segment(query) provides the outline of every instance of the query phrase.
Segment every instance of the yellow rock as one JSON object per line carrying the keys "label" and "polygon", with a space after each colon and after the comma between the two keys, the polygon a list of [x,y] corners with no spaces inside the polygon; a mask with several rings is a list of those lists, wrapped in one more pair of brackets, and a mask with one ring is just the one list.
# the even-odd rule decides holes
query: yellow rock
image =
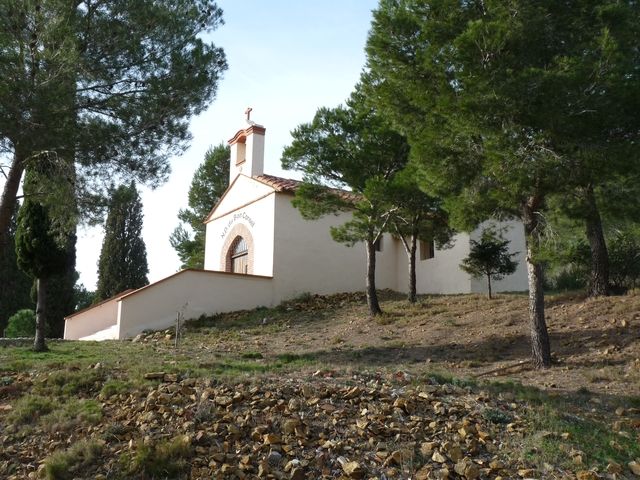
{"label": "yellow rock", "polygon": [[281,438],[279,435],[272,433],[268,433],[263,436],[264,443],[268,445],[276,444],[280,444],[281,442]]}
{"label": "yellow rock", "polygon": [[591,471],[586,471],[582,470],[584,471],[577,471],[576,476],[577,480],[597,480],[598,478],[597,474]]}
{"label": "yellow rock", "polygon": [[433,454],[431,458],[434,462],[443,463],[447,462],[446,461],[446,459],[437,449]]}
{"label": "yellow rock", "polygon": [[360,465],[357,461],[346,462],[342,467],[345,474],[351,478],[360,479],[364,477],[365,473],[364,469]]}

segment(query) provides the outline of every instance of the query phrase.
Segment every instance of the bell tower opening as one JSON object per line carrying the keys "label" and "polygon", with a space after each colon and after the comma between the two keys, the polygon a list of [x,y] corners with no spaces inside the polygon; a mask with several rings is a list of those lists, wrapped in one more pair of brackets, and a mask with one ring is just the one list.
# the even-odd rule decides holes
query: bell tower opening
{"label": "bell tower opening", "polygon": [[265,127],[250,119],[252,108],[247,108],[245,112],[245,128],[240,129],[228,142],[231,152],[229,179],[229,183],[233,182],[238,175],[241,174],[251,177],[263,174],[264,166],[264,157]]}

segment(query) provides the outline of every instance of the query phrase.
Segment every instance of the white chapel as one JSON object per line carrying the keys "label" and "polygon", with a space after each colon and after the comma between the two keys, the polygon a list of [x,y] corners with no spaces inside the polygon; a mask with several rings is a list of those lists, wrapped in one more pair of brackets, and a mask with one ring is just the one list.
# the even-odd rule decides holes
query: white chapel
{"label": "white chapel", "polygon": [[[66,318],[64,339],[104,340],[129,338],[145,330],[165,328],[174,324],[178,315],[185,319],[260,306],[272,306],[305,293],[324,294],[364,290],[366,269],[365,249],[362,243],[349,247],[334,241],[330,234],[330,226],[343,224],[351,214],[329,215],[316,220],[305,220],[291,204],[299,181],[264,174],[265,127],[249,120],[247,115],[247,122],[229,141],[231,153],[229,187],[204,221],[206,226],[205,270],[186,269],[142,288],[125,292]],[[442,294],[486,292],[485,280],[472,278],[458,267],[469,252],[471,239],[478,239],[481,229],[469,234],[457,234],[450,248],[440,250],[431,242],[420,242],[416,268],[418,294]],[[386,233],[377,247],[376,288],[405,292],[408,286],[408,259],[401,241]],[[525,249],[524,229],[519,222],[500,222],[499,226],[510,241],[510,252],[517,252],[518,269],[512,274],[494,284],[494,291],[524,291],[528,288],[524,255]]]}

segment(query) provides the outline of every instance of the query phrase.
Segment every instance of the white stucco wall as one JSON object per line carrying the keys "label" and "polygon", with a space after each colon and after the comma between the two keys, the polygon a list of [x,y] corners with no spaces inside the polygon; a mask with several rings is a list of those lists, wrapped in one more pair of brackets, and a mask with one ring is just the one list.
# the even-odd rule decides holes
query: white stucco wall
{"label": "white stucco wall", "polygon": [[217,313],[254,308],[258,306],[273,306],[272,278],[197,270],[185,270],[120,298],[120,327],[119,338],[129,338],[147,329],[161,329],[175,325],[177,312],[181,311],[185,320],[197,318],[204,314],[209,315]]}
{"label": "white stucco wall", "polygon": [[[420,251],[417,252],[416,267],[416,278],[417,292],[422,293],[446,294],[463,293],[469,293],[471,289],[471,281],[470,276],[459,268],[459,262],[469,254],[469,236],[461,232],[453,237],[448,248],[441,249],[436,246],[433,258],[420,260]],[[408,269],[406,257],[406,253],[403,253],[404,257],[402,272],[405,280],[399,280],[402,291],[407,291],[408,280],[407,282]]]}
{"label": "white stucco wall", "polygon": [[66,318],[65,323],[64,338],[70,340],[76,340],[91,336],[94,340],[114,339],[118,339],[118,329],[117,321],[118,307],[118,301],[119,297],[115,297],[82,312]]}
{"label": "white stucco wall", "polygon": [[274,220],[275,194],[271,188],[271,194],[264,196],[255,202],[230,212],[209,222],[206,227],[205,270],[224,271],[225,267],[223,263],[225,246],[233,239],[238,231],[237,225],[245,226],[245,231],[249,231],[253,239],[253,269],[251,273],[258,275],[273,276],[274,240]]}
{"label": "white stucco wall", "polygon": [[210,222],[211,218],[215,218],[228,213],[240,207],[248,204],[257,199],[274,191],[272,187],[243,175],[238,175],[215,208],[215,210],[206,221]]}
{"label": "white stucco wall", "polygon": [[[403,248],[400,243],[389,234],[382,235],[381,251],[376,252],[376,288],[383,289],[400,290],[398,282],[397,266],[398,252],[399,247],[404,252]],[[366,262],[365,251],[365,247],[363,243],[358,246],[362,250],[363,262]],[[366,268],[366,263],[363,263],[363,268]]]}
{"label": "white stucco wall", "polygon": [[334,241],[330,234],[330,226],[343,224],[351,214],[328,215],[314,221],[305,220],[291,204],[292,195],[280,194],[276,196],[275,206],[274,281],[278,300],[290,298],[306,292],[324,294],[337,292],[362,290],[365,284],[366,262],[364,247],[360,244],[349,247]]}
{"label": "white stucco wall", "polygon": [[[503,238],[510,240],[509,249],[510,253],[518,253],[513,259],[518,262],[518,266],[515,272],[498,281],[492,281],[492,292],[517,291],[528,291],[528,284],[526,264],[526,247],[524,227],[521,222],[516,220],[499,222],[493,220],[485,222],[472,232],[470,238],[476,241],[479,240],[484,229],[492,226],[502,233]],[[487,293],[488,290],[485,278],[472,278],[472,292],[477,293]]]}

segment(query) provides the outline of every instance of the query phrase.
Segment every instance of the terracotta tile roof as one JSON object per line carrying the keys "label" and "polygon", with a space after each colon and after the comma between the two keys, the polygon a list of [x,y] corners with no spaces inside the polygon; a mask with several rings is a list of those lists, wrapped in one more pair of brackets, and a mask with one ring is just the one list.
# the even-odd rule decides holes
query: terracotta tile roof
{"label": "terracotta tile roof", "polygon": [[284,178],[265,174],[264,174],[253,177],[257,180],[272,187],[279,192],[294,192],[302,182],[297,180]]}
{"label": "terracotta tile roof", "polygon": [[[266,174],[254,176],[253,178],[273,188],[278,192],[283,192],[294,193],[301,184],[302,182],[298,180],[284,178]],[[357,201],[360,197],[360,196],[352,192],[345,190],[332,188],[330,190],[338,195],[345,200],[350,201]]]}

